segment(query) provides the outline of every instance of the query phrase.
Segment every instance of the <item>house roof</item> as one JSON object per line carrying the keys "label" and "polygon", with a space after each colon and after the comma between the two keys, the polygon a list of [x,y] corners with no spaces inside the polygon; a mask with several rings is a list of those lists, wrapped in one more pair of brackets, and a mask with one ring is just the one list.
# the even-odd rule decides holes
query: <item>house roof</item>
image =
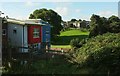
{"label": "house roof", "polygon": [[7,20],[8,23],[11,23],[23,25],[38,25],[42,26],[43,25],[47,25],[48,23],[40,19],[32,19],[24,20],[20,20],[9,18]]}

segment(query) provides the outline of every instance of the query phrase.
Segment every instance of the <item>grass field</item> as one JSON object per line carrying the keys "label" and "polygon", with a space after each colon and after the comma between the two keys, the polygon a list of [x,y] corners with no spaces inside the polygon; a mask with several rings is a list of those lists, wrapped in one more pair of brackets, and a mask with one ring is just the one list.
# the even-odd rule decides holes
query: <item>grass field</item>
{"label": "grass field", "polygon": [[56,48],[71,48],[70,45],[69,45],[71,40],[75,38],[79,38],[81,40],[84,38],[88,37],[89,32],[83,32],[78,29],[72,29],[65,31],[61,32],[60,36],[56,39],[55,43],[53,43],[51,47]]}

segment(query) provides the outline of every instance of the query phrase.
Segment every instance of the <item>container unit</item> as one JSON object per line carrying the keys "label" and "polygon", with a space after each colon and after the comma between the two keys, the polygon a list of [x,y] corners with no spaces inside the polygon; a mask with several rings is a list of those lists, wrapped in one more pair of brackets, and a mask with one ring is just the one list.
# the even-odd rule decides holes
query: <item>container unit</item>
{"label": "container unit", "polygon": [[42,46],[40,46],[44,49],[45,49],[49,50],[50,48],[50,36],[51,38],[50,34],[51,28],[49,24],[45,25],[47,26],[42,26]]}
{"label": "container unit", "polygon": [[25,23],[38,23],[41,25],[32,25],[28,26],[28,45],[29,47],[33,47],[38,49],[40,49],[36,51],[38,52],[42,52],[41,44],[42,46],[41,41],[42,43],[42,34],[43,30],[42,32],[42,27],[46,25],[47,24],[43,24],[43,20],[39,19],[30,19],[25,21],[27,22]]}
{"label": "container unit", "polygon": [[[8,21],[8,40],[10,44],[12,47],[16,47],[20,49],[17,51],[26,53],[25,52],[28,52],[28,49],[25,49],[28,48],[27,26],[24,25],[24,24],[21,23],[16,23],[16,21]],[[25,47],[27,47],[25,48]]]}
{"label": "container unit", "polygon": [[29,47],[33,47],[39,49],[36,51],[40,51],[41,47],[41,39],[42,35],[41,32],[42,34],[41,27],[42,26],[28,26],[28,43]]}
{"label": "container unit", "polygon": [[[45,47],[45,45],[42,45],[42,40],[43,36],[45,39],[43,32],[46,30],[41,30],[44,28],[41,28],[48,25],[44,23],[46,22],[43,23],[43,21],[39,19],[37,19],[23,20],[25,21],[21,20],[11,19],[7,19],[8,23],[8,39],[12,45],[12,46],[17,47],[19,47],[19,51],[22,52],[27,52],[29,51],[28,48],[33,48],[38,50],[36,51],[41,51],[42,47]],[[46,38],[49,39],[50,39],[50,37]]]}

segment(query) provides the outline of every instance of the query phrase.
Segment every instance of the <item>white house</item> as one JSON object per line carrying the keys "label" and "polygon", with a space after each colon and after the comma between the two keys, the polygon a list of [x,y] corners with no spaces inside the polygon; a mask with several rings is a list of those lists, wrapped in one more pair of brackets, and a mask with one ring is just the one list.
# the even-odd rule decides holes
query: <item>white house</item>
{"label": "white house", "polygon": [[80,21],[77,21],[73,22],[73,25],[78,28],[80,27],[80,23],[82,23]]}

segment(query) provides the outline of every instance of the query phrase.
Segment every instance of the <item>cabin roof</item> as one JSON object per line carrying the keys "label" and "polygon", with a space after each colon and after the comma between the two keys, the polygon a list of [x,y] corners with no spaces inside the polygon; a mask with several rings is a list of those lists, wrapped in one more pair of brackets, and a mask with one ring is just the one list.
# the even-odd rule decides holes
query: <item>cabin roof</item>
{"label": "cabin roof", "polygon": [[20,20],[9,18],[7,20],[8,23],[12,23],[22,25],[40,25],[38,26],[48,25],[48,23],[40,19],[30,19],[24,20]]}

